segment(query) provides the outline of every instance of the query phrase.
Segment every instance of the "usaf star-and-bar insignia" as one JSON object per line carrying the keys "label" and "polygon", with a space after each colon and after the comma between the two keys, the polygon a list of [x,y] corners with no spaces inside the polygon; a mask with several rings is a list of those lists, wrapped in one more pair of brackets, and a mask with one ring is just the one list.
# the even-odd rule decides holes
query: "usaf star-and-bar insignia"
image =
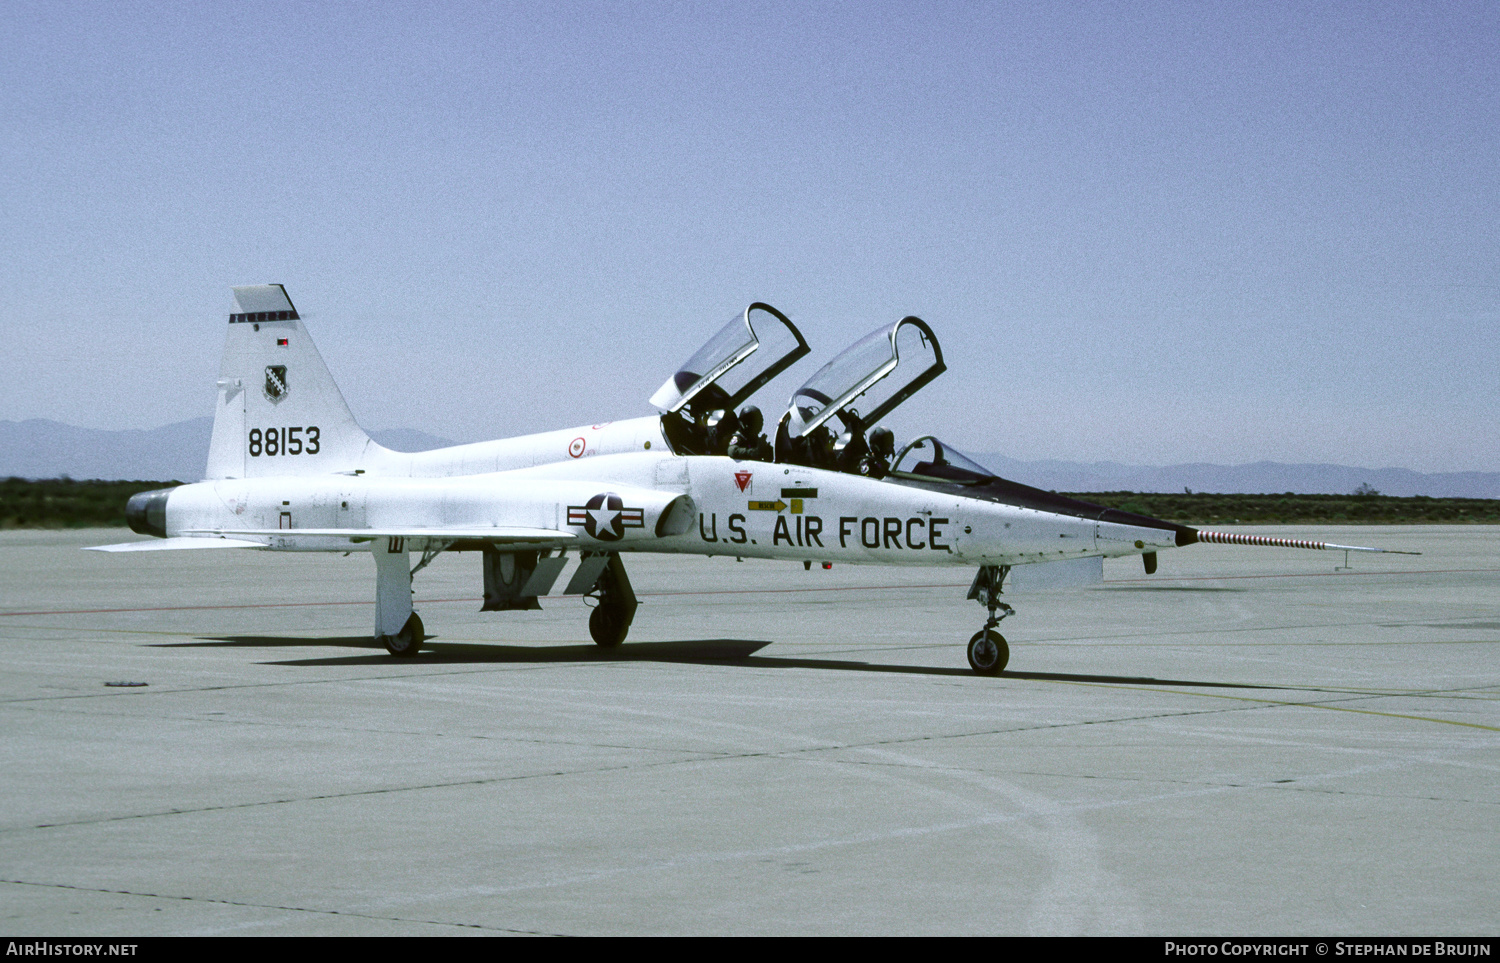
{"label": "usaf star-and-bar insignia", "polygon": [[588,535],[602,541],[610,541],[622,539],[625,528],[644,528],[644,509],[624,507],[621,497],[614,493],[602,493],[592,497],[584,506],[568,506],[568,525],[582,525]]}
{"label": "usaf star-and-bar insignia", "polygon": [[264,394],[273,403],[278,403],[285,398],[288,392],[287,365],[271,365],[265,368]]}

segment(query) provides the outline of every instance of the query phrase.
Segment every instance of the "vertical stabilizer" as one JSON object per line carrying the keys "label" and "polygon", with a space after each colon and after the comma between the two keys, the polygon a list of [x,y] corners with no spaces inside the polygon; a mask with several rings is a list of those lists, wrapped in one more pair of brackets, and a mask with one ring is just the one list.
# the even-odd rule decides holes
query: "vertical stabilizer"
{"label": "vertical stabilizer", "polygon": [[355,469],[372,443],[356,422],[281,284],[234,287],[235,311],[229,318],[228,332],[218,383],[218,397],[206,474],[208,479],[321,474]]}

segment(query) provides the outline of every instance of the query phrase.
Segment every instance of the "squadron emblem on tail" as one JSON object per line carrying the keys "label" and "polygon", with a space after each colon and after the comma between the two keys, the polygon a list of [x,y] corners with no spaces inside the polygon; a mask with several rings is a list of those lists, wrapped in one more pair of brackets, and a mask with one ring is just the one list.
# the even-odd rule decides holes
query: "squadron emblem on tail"
{"label": "squadron emblem on tail", "polygon": [[287,365],[270,365],[265,368],[264,392],[267,399],[274,403],[280,403],[288,394]]}

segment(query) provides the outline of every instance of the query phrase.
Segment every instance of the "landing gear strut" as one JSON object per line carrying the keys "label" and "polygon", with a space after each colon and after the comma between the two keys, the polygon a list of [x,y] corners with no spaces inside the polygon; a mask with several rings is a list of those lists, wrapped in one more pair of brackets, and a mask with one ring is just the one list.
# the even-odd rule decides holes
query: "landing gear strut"
{"label": "landing gear strut", "polygon": [[1008,663],[1009,653],[1007,641],[995,629],[1001,620],[1014,614],[1014,609],[999,599],[1003,582],[1010,569],[1010,566],[981,566],[972,584],[967,597],[978,601],[987,608],[988,618],[983,628],[970,639],[967,652],[969,664],[975,673],[983,675],[999,675]]}
{"label": "landing gear strut", "polygon": [[618,554],[611,554],[607,565],[585,597],[594,599],[596,603],[589,620],[590,635],[600,647],[612,648],[621,645],[625,639],[638,605],[623,564]]}
{"label": "landing gear strut", "polygon": [[[425,639],[424,627],[420,617],[412,610],[411,586],[413,570],[409,566],[408,552],[402,538],[387,538],[376,544],[372,552],[377,568],[375,639],[384,645],[392,656],[406,658],[415,657]],[[438,552],[433,551],[418,566],[418,570]]]}

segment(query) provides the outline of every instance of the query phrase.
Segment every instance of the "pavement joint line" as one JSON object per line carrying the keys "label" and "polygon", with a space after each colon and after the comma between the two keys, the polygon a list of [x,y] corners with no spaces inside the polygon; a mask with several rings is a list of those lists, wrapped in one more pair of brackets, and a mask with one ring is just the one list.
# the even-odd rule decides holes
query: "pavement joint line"
{"label": "pavement joint line", "polygon": [[[1213,709],[1173,711],[1134,716],[1041,724],[965,733],[937,734],[873,741],[834,747],[840,749],[854,749],[996,735],[1096,725],[1107,725],[1159,719],[1218,714],[1225,712],[1247,711],[1268,706],[1303,706],[1336,709],[1341,708],[1313,703],[1281,702],[1230,696],[1212,696],[1217,698],[1252,703],[1235,709]],[[1187,691],[1060,680],[1048,680],[1074,685],[1159,692],[1167,694],[1191,695],[1204,694]],[[783,750],[776,753],[783,756],[816,751],[826,751],[826,747],[810,747],[806,749]],[[1439,720],[1413,716],[1396,716],[1424,721],[1443,722]],[[1364,712],[1369,710],[1344,709],[1343,711]],[[1374,712],[1377,716],[1391,714]]]}
{"label": "pavement joint line", "polygon": [[894,828],[878,832],[866,832],[834,839],[826,839],[743,850],[690,853],[648,863],[579,872],[565,878],[484,888],[484,895],[500,895],[514,892],[549,889],[629,874],[659,873],[687,866],[791,855],[855,846],[890,839],[917,838],[990,826],[1113,809],[1169,800],[1215,795],[1238,790],[1277,787],[1278,781],[1268,780],[1242,785],[1197,786],[1135,799],[1116,799],[1058,805],[1043,811],[991,812],[976,818]]}
{"label": "pavement joint line", "polygon": [[[1235,643],[1236,647],[1245,648],[1341,646],[1354,647],[1465,645],[1498,645],[1498,639],[1442,639],[1345,642],[1333,641],[1255,641]],[[1193,646],[1189,641],[1143,641],[1139,634],[1116,634],[1021,640],[1016,645],[1028,647],[1095,645],[1103,647],[1128,646],[1132,648]],[[1212,628],[1176,631],[1150,635],[1149,639],[1169,639],[1175,636],[1208,636],[1237,632],[1276,632],[1357,627],[1367,623],[1323,623],[1253,628]],[[69,631],[99,635],[135,635],[197,639],[199,634],[160,630],[108,629],[37,626],[9,623],[2,628],[55,632]],[[566,644],[587,645],[589,640],[545,642],[534,639],[503,639],[469,636],[444,637],[438,644],[479,645],[508,645],[512,646]],[[873,648],[881,652],[956,647],[960,642],[935,642],[887,646],[871,643],[854,646],[847,645],[830,648],[829,652],[867,651]],[[784,640],[772,644],[787,646],[814,646],[827,644],[815,641]],[[280,636],[288,641],[318,642],[319,637],[288,635]],[[71,641],[94,644],[108,644],[115,640],[76,638]],[[372,655],[383,650],[371,645],[369,650]],[[1381,623],[1379,627],[1407,627]],[[1212,648],[1205,644],[1197,648]],[[327,646],[343,649],[347,646]]]}
{"label": "pavement joint line", "polygon": [[1336,577],[1345,578],[1369,576],[1494,573],[1500,570],[1493,568],[1476,568],[1472,569],[1446,569],[1382,571],[1286,573],[1216,576],[1162,576],[1153,578],[1111,579],[1104,580],[1103,584],[1161,584],[1167,582],[1226,581],[1248,579]]}
{"label": "pavement joint line", "polygon": [[[849,743],[725,753],[689,758],[447,781],[405,786],[391,786],[306,796],[259,800],[187,809],[173,809],[0,829],[0,835],[39,829],[60,829],[181,815],[194,815],[282,805],[374,796],[414,791],[503,784],[552,777],[573,777],[625,772],[670,766],[707,764],[767,758],[793,758],[812,754],[896,745],[905,745],[1038,731],[1250,711],[1270,705],[1321,707],[1316,704],[1284,703],[1227,696],[1218,697],[1252,704],[1233,707],[1163,712],[1132,716],[1022,726],[957,733],[937,734]],[[1198,693],[1141,687],[1104,685],[1096,683],[1067,683],[1080,685],[1162,692],[1169,694],[1193,695]],[[1420,717],[1403,717],[1442,722]]]}
{"label": "pavement joint line", "polygon": [[[154,696],[312,685],[318,686],[347,684],[414,681],[445,676],[464,676],[540,670],[552,667],[593,667],[601,665],[618,665],[622,662],[639,662],[649,664],[696,665],[700,663],[686,661],[624,660],[591,660],[575,662],[501,663],[450,669],[443,671],[402,672],[398,674],[364,675],[327,679],[289,679],[259,682],[229,683],[207,686],[177,687],[161,684],[155,686],[107,691],[74,692],[0,699],[0,706],[44,702]],[[1310,686],[1261,682],[1216,683],[1216,687],[1302,691],[1378,696],[1445,697],[1469,699],[1475,701],[1494,701],[1483,691],[1495,687],[1419,690],[1397,690]],[[1001,675],[1011,681],[1036,681],[1124,688],[1166,692],[1178,691],[1077,679],[1059,679],[1040,677],[1034,671],[1018,675]],[[754,663],[755,655],[743,659],[727,659],[722,663],[701,663],[705,665],[732,665],[737,667],[785,670],[785,666],[769,663],[763,666]],[[855,651],[859,649],[834,649],[833,652]],[[971,684],[977,680],[964,678],[963,682]],[[409,667],[393,665],[391,669],[404,669]],[[942,642],[932,647],[943,647]]]}
{"label": "pavement joint line", "polygon": [[[1181,689],[1064,679],[1036,679],[1043,682],[1180,695],[1196,695],[1252,703],[1244,708],[1276,706],[1319,708],[1445,724],[1491,731],[1500,731],[1499,727],[1419,716],[1337,706],[1326,703],[1305,702],[1234,696]],[[942,734],[890,741],[879,741],[865,745],[880,745],[954,738],[966,738],[972,735],[991,735],[1079,725],[1094,725],[1133,721],[1141,719],[1172,717],[1194,713],[1189,712],[1127,717],[1118,719],[1084,720],[1065,723],[992,730],[968,734]],[[412,678],[408,676],[379,676],[334,680],[290,680],[282,682],[258,683],[185,689],[157,689],[158,694],[172,694],[273,687],[288,685],[322,685],[331,683],[381,681]],[[1354,690],[1311,688],[1302,691],[1324,692],[1358,698],[1435,697],[1474,698],[1463,694],[1471,690]],[[123,693],[85,693],[51,696],[20,700],[7,700],[6,704],[105,698],[126,694],[150,694],[142,690]],[[696,754],[709,760],[739,757],[744,754],[685,749],[680,751]],[[774,750],[776,754],[789,752],[822,751],[831,747],[813,746],[795,750]],[[477,669],[463,672],[447,673],[423,673],[420,678],[446,674],[476,674],[487,670]],[[394,730],[358,730],[396,734]],[[1246,684],[1245,688],[1262,688],[1264,684]],[[241,720],[237,724],[269,724]],[[530,740],[540,744],[557,744],[543,740]],[[644,747],[614,747],[640,750]],[[672,763],[695,760],[671,760]],[[1276,686],[1277,689],[1299,688]],[[766,755],[765,751],[750,755]],[[1226,710],[1201,710],[1211,712]]]}
{"label": "pavement joint line", "polygon": [[[328,606],[373,605],[370,599],[304,602],[250,603],[212,605],[64,610],[30,610],[0,611],[0,617],[162,612],[175,611],[207,611]],[[1376,576],[1495,573],[1500,569],[1484,568],[1480,569],[1447,569],[1348,573],[1344,572],[1278,573],[1247,575],[1166,577],[1155,579],[1113,579],[1103,581],[1103,585],[1163,584],[1173,582],[1225,581],[1277,578],[1313,578],[1328,577],[1351,578]],[[964,589],[969,583],[851,586],[822,586],[774,589],[727,589],[672,592],[638,592],[638,598],[728,595],[768,595],[823,592],[924,590],[937,589]],[[423,605],[482,602],[478,596],[440,599],[417,599],[414,604]],[[542,596],[550,601],[583,596]]]}
{"label": "pavement joint line", "polygon": [[[1186,637],[1213,636],[1242,633],[1273,633],[1369,627],[1371,623],[1353,621],[1347,622],[1305,623],[1271,626],[1234,627],[1230,626],[1177,630],[1152,634],[1152,639],[1166,639],[1174,637]],[[1336,646],[1353,646],[1477,644],[1498,644],[1500,639],[1402,641],[1398,640],[1384,641],[1336,642],[1318,640],[1278,642],[1280,641],[1235,643],[1236,646],[1261,646],[1265,647],[1286,646],[1301,647],[1327,645]],[[1140,634],[1118,633],[1110,635],[1075,636],[1036,641],[1022,641],[1020,645],[1071,644],[1078,643],[1148,645],[1182,645],[1182,642],[1157,641],[1146,643],[1139,642]],[[1110,640],[1128,640],[1128,643],[1111,643]]]}
{"label": "pavement joint line", "polygon": [[[1006,769],[1005,775],[1069,781],[1089,781],[1093,780],[1141,785],[1169,785],[1213,789],[1264,789],[1305,792],[1360,798],[1391,799],[1474,805],[1500,805],[1492,800],[1366,792],[1309,785],[1312,781],[1333,778],[1344,778],[1343,774],[1316,773],[1293,778],[1224,783],[1093,773],[1075,773]],[[836,765],[887,767],[927,772],[936,771],[984,776],[995,775],[992,770],[953,766],[921,766],[906,762],[872,759],[830,760]]]}
{"label": "pavement joint line", "polygon": [[[718,750],[605,743],[563,739],[549,740],[508,735],[455,732],[450,733],[399,729],[338,726],[330,726],[311,722],[295,723],[282,720],[236,719],[198,714],[158,717],[161,721],[253,727],[262,727],[292,731],[305,730],[391,736],[415,736],[433,739],[451,738],[524,744],[548,747],[562,746],[617,751],[634,751],[648,753],[694,754],[706,758],[713,758],[728,755],[724,750]],[[134,714],[101,712],[88,714],[87,718],[118,718],[136,720],[142,718]]]}
{"label": "pavement joint line", "polygon": [[[1118,689],[1159,692],[1257,703],[1265,706],[1314,708],[1457,726],[1495,732],[1500,732],[1500,727],[1429,717],[1339,706],[1324,702],[1304,702],[1276,700],[1174,689],[1161,689],[1153,687],[1066,680],[1044,680],[1063,684]],[[1384,694],[1352,695],[1349,698],[1389,698],[1394,696]]]}
{"label": "pavement joint line", "polygon": [[190,815],[310,802],[383,795],[412,791],[491,785],[557,776],[569,777],[623,772],[647,768],[762,758],[788,758],[806,754],[881,746],[931,742],[1090,725],[1104,725],[1153,719],[1247,711],[1260,706],[1221,708],[1154,713],[1149,715],[1001,728],[971,732],[928,735],[871,741],[863,743],[829,744],[787,749],[769,749],[718,754],[705,758],[679,759],[457,780],[402,786],[389,786],[297,797],[257,800],[211,806],[171,809],[41,824],[25,827],[0,828],[0,835],[35,829],[58,829],[179,815]]}
{"label": "pavement joint line", "polygon": [[[166,684],[101,692],[82,692],[53,695],[0,699],[0,705],[74,699],[86,699],[222,691],[304,685],[322,685],[365,682],[404,682],[451,676],[483,675],[521,671],[542,671],[550,668],[577,669],[639,665],[697,665],[710,666],[729,665],[738,666],[741,660],[736,657],[720,660],[655,659],[635,658],[603,658],[570,662],[543,662],[489,663],[441,671],[403,672],[381,675],[365,675],[326,679],[301,679],[240,683],[230,683],[193,687],[171,687]],[[384,664],[395,670],[423,667],[419,660],[414,663],[400,664],[393,661]],[[563,644],[583,646],[590,643],[580,641]],[[259,665],[278,666],[281,662],[267,662]],[[783,668],[775,664],[764,668]],[[426,669],[435,665],[428,662]]]}
{"label": "pavement joint line", "polygon": [[[368,682],[402,682],[449,676],[474,675],[522,670],[533,671],[559,665],[583,667],[618,664],[619,663],[590,661],[574,663],[533,663],[489,665],[462,669],[383,675],[365,675],[328,679],[295,679],[260,682],[232,683],[192,687],[172,687],[166,684],[145,687],[7,699],[0,699],[0,705],[80,699],[114,698],[131,696],[140,697],[249,689],[274,688],[285,686],[316,686]],[[392,666],[398,669],[407,666]]]}
{"label": "pavement joint line", "polygon": [[566,936],[566,934],[491,925],[362,913],[354,911],[321,909],[309,907],[250,902],[223,898],[166,894],[61,883],[48,883],[9,878],[4,878],[0,883],[15,885],[152,899],[214,904],[250,908],[405,923],[413,923],[541,936]]}
{"label": "pavement joint line", "polygon": [[0,828],[0,835],[43,829],[62,829],[183,815],[196,815],[256,808],[386,795],[408,792],[494,785],[544,778],[588,776],[691,763],[775,756],[775,750],[746,753],[726,753],[710,759],[680,759],[538,772],[361,789],[340,792],[247,801],[189,808],[176,808],[146,812]]}

